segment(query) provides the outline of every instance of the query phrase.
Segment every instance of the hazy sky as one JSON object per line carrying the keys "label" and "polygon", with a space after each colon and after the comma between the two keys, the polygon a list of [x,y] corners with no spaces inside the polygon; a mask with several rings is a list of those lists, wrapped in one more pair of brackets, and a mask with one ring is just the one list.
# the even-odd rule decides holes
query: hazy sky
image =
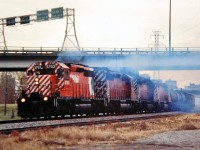
{"label": "hazy sky", "polygon": [[[41,0],[0,0],[0,11],[1,9],[0,18],[1,18],[31,14],[35,14],[37,10],[49,9],[61,6],[65,8],[75,8],[76,12],[76,25],[77,33],[81,48],[82,47],[139,47],[147,47],[150,42],[150,36],[153,31],[161,31],[164,36],[163,44],[168,45],[168,27],[169,5],[169,0]],[[200,46],[199,42],[200,36],[199,32],[200,30],[200,0],[172,0],[172,46],[181,47],[196,47]],[[47,22],[37,23],[30,23],[33,25],[23,26],[19,25],[16,27],[6,27],[6,36],[8,45],[19,46],[54,46],[56,47],[61,46],[64,37],[65,25],[65,19]]]}
{"label": "hazy sky", "polygon": [[[0,18],[25,15],[30,14],[36,14],[36,11],[45,9],[49,9],[58,7],[69,8],[75,8],[76,12],[76,26],[78,39],[81,47],[109,47],[113,48],[115,47],[120,48],[147,47],[152,41],[150,37],[152,31],[161,31],[164,36],[164,39],[160,39],[164,45],[168,46],[168,34],[169,4],[169,0],[41,0],[0,0]],[[6,27],[5,30],[7,45],[10,46],[33,46],[38,47],[42,46],[53,47],[60,47],[63,41],[66,23],[65,19],[37,23],[34,22],[29,25],[18,25],[14,27]],[[200,0],[172,0],[172,47],[200,47]],[[198,77],[199,71],[193,72],[185,72],[187,71],[179,73],[173,72],[164,73],[161,77],[165,78],[176,77],[180,82],[178,83],[180,86],[184,86],[195,79],[196,83],[200,83],[200,77]],[[187,76],[187,79],[182,77]],[[183,83],[180,81],[186,80]]]}

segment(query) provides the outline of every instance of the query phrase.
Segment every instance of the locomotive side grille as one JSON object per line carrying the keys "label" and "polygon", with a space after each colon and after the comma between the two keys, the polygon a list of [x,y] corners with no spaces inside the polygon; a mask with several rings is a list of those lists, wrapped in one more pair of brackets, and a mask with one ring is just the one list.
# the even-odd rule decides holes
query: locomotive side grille
{"label": "locomotive side grille", "polygon": [[94,89],[96,96],[96,98],[102,99],[107,97],[107,88],[106,77],[106,73],[103,71],[101,71],[97,70],[99,71],[94,71]]}

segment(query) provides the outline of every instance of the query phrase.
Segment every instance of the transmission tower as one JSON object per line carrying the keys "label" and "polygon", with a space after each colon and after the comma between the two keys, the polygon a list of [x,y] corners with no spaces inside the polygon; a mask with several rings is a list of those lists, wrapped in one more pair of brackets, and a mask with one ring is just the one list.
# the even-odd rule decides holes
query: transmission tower
{"label": "transmission tower", "polygon": [[160,38],[161,36],[163,40],[164,38],[164,36],[161,31],[152,31],[151,35],[150,38],[151,36],[151,41],[152,41],[150,45],[153,45],[154,47],[154,51],[159,51],[161,46],[164,47],[164,45],[161,41]]}
{"label": "transmission tower", "polygon": [[[160,37],[162,37],[164,40],[164,36],[161,31],[152,31],[151,38],[152,40],[153,38],[152,42],[153,41],[151,45],[155,46],[154,47],[154,51],[156,52],[160,51],[160,47],[164,45],[165,44],[161,43]],[[160,80],[160,71],[156,70],[154,70],[153,75],[153,79],[156,80]]]}
{"label": "transmission tower", "polygon": [[80,48],[76,33],[75,22],[75,10],[73,9],[67,8],[66,11],[66,27],[64,39],[62,46],[62,50],[66,50],[72,48],[70,49],[75,49],[80,50]]}
{"label": "transmission tower", "polygon": [[0,50],[7,50],[7,47],[5,38],[4,25],[4,21],[2,18],[0,21],[0,26],[1,24],[0,29]]}

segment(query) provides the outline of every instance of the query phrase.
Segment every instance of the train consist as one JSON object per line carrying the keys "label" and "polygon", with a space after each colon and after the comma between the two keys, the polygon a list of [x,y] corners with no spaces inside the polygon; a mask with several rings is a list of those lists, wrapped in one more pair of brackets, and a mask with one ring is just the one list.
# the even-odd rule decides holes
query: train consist
{"label": "train consist", "polygon": [[93,68],[78,64],[72,64],[61,62],[35,62],[27,69],[25,82],[27,86],[22,92],[21,97],[17,100],[18,106],[18,114],[23,118],[45,117],[46,118],[69,115],[80,115],[84,114],[91,115],[98,115],[99,113],[108,114],[130,113],[149,112],[153,111],[155,112],[164,111],[181,110],[192,109],[196,103],[193,95],[179,91],[169,91],[166,85],[162,83],[157,83],[149,79],[132,74],[125,74],[121,72],[113,71],[106,68]]}

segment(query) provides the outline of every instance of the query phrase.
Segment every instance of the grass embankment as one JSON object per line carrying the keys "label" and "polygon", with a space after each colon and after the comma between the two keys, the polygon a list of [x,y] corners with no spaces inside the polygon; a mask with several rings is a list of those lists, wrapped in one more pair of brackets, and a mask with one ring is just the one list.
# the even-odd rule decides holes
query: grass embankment
{"label": "grass embankment", "polygon": [[78,146],[79,148],[82,146],[91,146],[105,144],[110,144],[108,145],[117,144],[121,144],[130,143],[137,139],[147,137],[157,133],[173,130],[189,130],[200,129],[200,114],[189,114],[187,115],[181,115],[174,117],[170,117],[159,119],[154,119],[142,121],[134,121],[123,123],[110,123],[103,125],[95,125],[80,127],[59,127],[54,129],[50,128],[46,128],[35,131],[26,131],[22,133],[14,132],[10,135],[0,135],[0,149],[7,150],[13,149],[20,150],[27,150],[25,149],[33,150],[38,149],[42,150],[59,149],[65,149],[72,148],[72,146]]}
{"label": "grass embankment", "polygon": [[17,104],[7,104],[6,107],[6,115],[5,112],[5,105],[4,104],[0,104],[0,120],[6,120],[15,119],[19,119],[20,118],[17,114]]}

